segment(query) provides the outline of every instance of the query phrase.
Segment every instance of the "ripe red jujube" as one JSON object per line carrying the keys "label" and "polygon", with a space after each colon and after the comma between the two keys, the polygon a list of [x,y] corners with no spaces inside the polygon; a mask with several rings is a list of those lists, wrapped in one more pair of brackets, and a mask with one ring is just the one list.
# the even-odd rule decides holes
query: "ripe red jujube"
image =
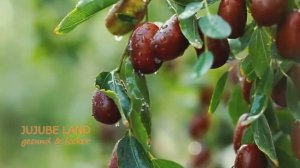
{"label": "ripe red jujube", "polygon": [[258,148],[255,144],[248,144],[241,146],[241,147],[238,151],[235,161],[235,168],[266,168],[267,166],[267,161],[264,155]]}
{"label": "ripe red jujube", "polygon": [[291,135],[291,137],[292,149],[296,157],[296,158],[300,160],[300,122],[299,120],[297,121],[293,124]]}
{"label": "ripe red jujube", "polygon": [[276,39],[276,44],[278,51],[282,57],[286,58],[287,59],[299,61],[300,59],[300,45],[299,41],[300,37],[300,12],[298,11],[293,11],[278,25]]}
{"label": "ripe red jujube", "polygon": [[132,35],[130,43],[131,57],[131,61],[135,70],[138,72],[144,73],[145,74],[149,74],[153,73],[159,69],[162,63],[162,61],[155,57],[155,55],[152,49],[151,48],[151,44],[152,38],[158,30],[159,28],[155,24],[151,23],[144,23],[135,29],[135,30]]}
{"label": "ripe red jujube", "polygon": [[92,104],[92,109],[94,118],[98,121],[105,124],[113,124],[119,121],[121,117],[120,113],[116,105],[113,100],[103,93],[101,92],[97,89],[93,97]]}
{"label": "ripe red jujube", "polygon": [[254,19],[258,24],[258,25],[265,26],[270,26],[279,22],[284,14],[285,8],[287,4],[287,0],[252,0],[251,9],[252,15]]}
{"label": "ripe red jujube", "polygon": [[239,119],[234,132],[233,141],[233,145],[235,152],[237,152],[241,145],[242,138],[245,132],[249,125],[243,125],[243,123],[241,122],[245,121],[248,115],[249,114],[245,114],[241,115]]}
{"label": "ripe red jujube", "polygon": [[174,59],[182,55],[183,53],[189,45],[189,43],[182,33],[180,28],[178,19],[176,15],[173,15],[170,19],[163,24],[154,36],[151,45],[157,57],[161,60],[166,61]]}
{"label": "ripe red jujube", "polygon": [[[211,67],[212,69],[221,67],[222,66],[226,63],[229,57],[230,51],[230,47],[227,39],[220,40],[218,39],[214,39],[207,37],[207,44],[208,50],[212,52],[214,59],[212,67]],[[201,49],[196,49],[198,56],[202,53],[204,52],[204,47]]]}
{"label": "ripe red jujube", "polygon": [[272,92],[271,96],[274,102],[278,105],[282,107],[286,107],[287,105],[286,97],[286,93],[287,85],[286,86],[287,81],[286,77],[283,77],[275,86],[272,90]]}
{"label": "ripe red jujube", "polygon": [[190,123],[189,128],[189,133],[192,138],[196,139],[200,139],[207,131],[210,125],[210,116],[207,114],[202,114],[195,116]]}
{"label": "ripe red jujube", "polygon": [[224,20],[228,22],[232,29],[232,31],[229,37],[230,38],[237,38],[243,35],[245,29],[247,18],[246,0],[221,0],[221,1],[218,11],[218,15],[220,15]]}

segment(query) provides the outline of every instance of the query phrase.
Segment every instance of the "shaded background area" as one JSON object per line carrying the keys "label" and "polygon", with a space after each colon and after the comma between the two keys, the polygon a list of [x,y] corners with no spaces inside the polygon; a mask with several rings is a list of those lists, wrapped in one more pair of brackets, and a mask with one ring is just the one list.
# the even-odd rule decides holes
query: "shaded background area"
{"label": "shaded background area", "polygon": [[[122,125],[118,127],[112,126],[106,127],[95,121],[91,115],[91,100],[94,90],[94,81],[97,74],[103,71],[110,71],[116,67],[119,61],[121,53],[128,39],[128,36],[123,37],[121,41],[117,41],[106,29],[104,25],[104,18],[108,10],[102,11],[67,35],[61,36],[54,35],[52,31],[63,16],[75,6],[77,0],[36,0],[20,1],[0,0],[0,7],[0,130],[1,134],[0,143],[0,167],[11,168],[26,168],[43,167],[47,168],[62,167],[85,168],[105,167],[110,157],[114,143],[121,137],[124,131]],[[214,86],[217,80],[226,67],[211,71],[199,80],[192,79],[193,66],[196,60],[194,49],[190,47],[183,56],[174,61],[164,64],[157,74],[148,76],[148,84],[150,91],[152,104],[151,111],[153,119],[153,149],[158,157],[173,160],[186,165],[190,158],[189,145],[193,140],[189,138],[188,131],[189,122],[196,112],[206,112],[199,105],[199,88],[208,85]],[[91,129],[91,134],[83,136],[89,139],[89,145],[36,145],[24,147],[20,147],[20,141],[27,136],[20,135],[21,125],[50,125],[71,126],[88,125]],[[227,167],[221,164],[224,160],[230,166],[233,162],[225,158],[226,148],[230,143],[233,126],[226,111],[226,107],[221,105],[213,118],[212,126],[202,142],[214,153],[212,167]],[[165,22],[172,14],[164,1],[151,1],[149,14],[150,21]]]}

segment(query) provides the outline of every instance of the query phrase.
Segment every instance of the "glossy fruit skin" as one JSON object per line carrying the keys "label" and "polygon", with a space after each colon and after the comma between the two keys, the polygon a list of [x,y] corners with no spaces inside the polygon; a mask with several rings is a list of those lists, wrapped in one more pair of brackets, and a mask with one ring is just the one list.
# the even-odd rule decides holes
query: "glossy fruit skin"
{"label": "glossy fruit skin", "polygon": [[261,26],[270,26],[276,24],[281,20],[283,15],[284,15],[286,4],[287,6],[287,0],[252,0],[251,11],[253,17],[257,24]]}
{"label": "glossy fruit skin", "polygon": [[108,164],[108,168],[118,168],[118,160],[117,151],[118,143],[120,142],[117,142],[112,152],[112,154],[110,162]]}
{"label": "glossy fruit skin", "polygon": [[245,0],[221,0],[221,2],[218,11],[218,15],[222,17],[224,20],[228,22],[232,29],[232,31],[229,37],[230,38],[237,38],[243,35],[244,33],[245,28],[247,19],[247,13],[246,4]]}
{"label": "glossy fruit skin", "polygon": [[267,166],[267,161],[264,155],[258,148],[255,144],[248,144],[246,145],[242,145],[238,151],[235,161],[235,168],[266,168]]}
{"label": "glossy fruit skin", "polygon": [[241,145],[242,138],[247,129],[249,125],[243,125],[242,122],[246,120],[248,116],[248,114],[246,113],[242,115],[241,115],[236,126],[233,137],[233,146],[236,153],[239,149]]}
{"label": "glossy fruit skin", "polygon": [[151,48],[151,44],[152,38],[158,30],[159,28],[155,24],[151,23],[144,23],[142,24],[136,28],[132,35],[130,42],[131,57],[131,61],[135,70],[144,74],[150,74],[156,72],[160,67],[162,63],[162,61],[155,57],[155,55],[152,49]]}
{"label": "glossy fruit skin", "polygon": [[173,60],[174,59],[182,55],[186,49],[189,45],[189,43],[182,33],[180,28],[178,19],[176,15],[173,15],[170,19],[163,24],[154,36],[151,44],[152,48],[156,55],[156,57],[163,61]]}
{"label": "glossy fruit skin", "polygon": [[204,148],[205,149],[201,149],[201,152],[200,150],[199,154],[193,156],[192,158],[191,167],[194,168],[205,168],[211,159],[211,155],[210,151]]}
{"label": "glossy fruit skin", "polygon": [[300,160],[300,122],[298,119],[293,125],[291,133],[291,137],[292,149],[296,158],[299,160]]}
{"label": "glossy fruit skin", "polygon": [[287,81],[286,77],[283,77],[275,86],[272,90],[272,94],[271,95],[273,101],[278,105],[282,107],[287,107],[286,93],[287,87]]}
{"label": "glossy fruit skin", "polygon": [[92,109],[94,118],[98,121],[105,124],[110,124],[108,125],[114,124],[120,120],[121,118],[120,112],[119,111],[116,105],[113,100],[97,89],[93,97],[92,104]]}
{"label": "glossy fruit skin", "polygon": [[288,59],[298,61],[300,60],[300,45],[299,41],[300,37],[300,12],[296,11],[293,11],[278,25],[276,37],[276,43],[277,49],[280,55],[285,58]]}
{"label": "glossy fruit skin", "polygon": [[195,139],[199,139],[206,133],[209,128],[210,124],[210,116],[207,114],[200,114],[196,116],[195,116],[190,123],[189,128],[189,133],[191,137]]}
{"label": "glossy fruit skin", "polygon": [[[143,18],[144,17],[147,4],[144,0],[121,0],[114,4],[108,13],[105,20],[105,24],[108,30],[114,35],[120,36],[125,34],[134,29],[135,25],[139,23]],[[136,20],[136,24],[126,22],[122,21],[119,19],[117,14],[124,14],[132,17]]]}
{"label": "glossy fruit skin", "polygon": [[250,81],[244,77],[242,81],[242,87],[244,100],[249,104],[250,104],[250,100],[251,96],[250,97],[252,85],[252,81]]}
{"label": "glossy fruit skin", "polygon": [[[212,69],[218,68],[224,65],[227,61],[229,57],[230,51],[230,47],[227,39],[220,40],[218,39],[214,39],[207,37],[207,44],[208,50],[212,52],[214,59],[213,64],[211,68]],[[201,49],[196,49],[197,54],[198,56],[202,53],[204,52],[204,47]]]}

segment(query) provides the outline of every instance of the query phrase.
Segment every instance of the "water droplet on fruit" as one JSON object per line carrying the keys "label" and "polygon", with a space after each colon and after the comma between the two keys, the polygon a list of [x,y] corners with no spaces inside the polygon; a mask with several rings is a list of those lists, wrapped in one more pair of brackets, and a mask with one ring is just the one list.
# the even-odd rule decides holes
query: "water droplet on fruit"
{"label": "water droplet on fruit", "polygon": [[115,125],[115,127],[119,127],[120,126],[120,122],[117,122]]}
{"label": "water droplet on fruit", "polygon": [[166,24],[164,25],[160,28],[164,29],[168,27],[168,25]]}
{"label": "water droplet on fruit", "polygon": [[123,37],[124,36],[114,36],[116,41],[121,41]]}
{"label": "water droplet on fruit", "polygon": [[159,59],[155,57],[154,60],[154,61],[156,64],[160,64],[162,61]]}

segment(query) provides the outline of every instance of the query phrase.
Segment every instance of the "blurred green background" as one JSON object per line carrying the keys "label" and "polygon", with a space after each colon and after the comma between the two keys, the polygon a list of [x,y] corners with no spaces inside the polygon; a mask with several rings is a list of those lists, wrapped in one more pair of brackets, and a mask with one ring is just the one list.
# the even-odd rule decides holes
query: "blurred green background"
{"label": "blurred green background", "polygon": [[[77,2],[76,0],[30,0],[24,1],[0,0],[0,124],[0,167],[7,168],[36,168],[40,167],[51,168],[84,168],[106,167],[114,144],[124,133],[122,126],[104,126],[94,120],[91,114],[91,100],[94,90],[94,80],[98,73],[114,69],[118,63],[123,49],[128,39],[128,36],[123,37],[121,41],[117,41],[106,29],[104,25],[104,19],[108,9],[102,11],[70,33],[63,36],[53,35],[53,30],[63,16],[73,8]],[[199,80],[192,79],[193,66],[196,60],[195,50],[191,46],[183,56],[174,61],[165,64],[156,75],[147,76],[151,97],[152,105],[151,110],[153,121],[153,150],[157,157],[173,160],[186,166],[190,160],[189,145],[192,141],[188,134],[188,128],[189,122],[196,112],[205,112],[199,104],[199,89],[207,85],[214,86],[218,78],[227,68],[226,66],[217,70],[213,70]],[[21,140],[25,138],[44,138],[48,136],[25,136],[20,134],[22,125],[44,125],[75,126],[86,125],[91,128],[91,134],[80,136],[89,140],[89,145],[30,145],[26,147],[20,147]],[[212,126],[202,142],[213,152],[212,167],[230,167],[232,163],[232,150],[230,146],[233,126],[230,121],[225,106],[221,104],[213,118]],[[163,22],[169,18],[172,14],[164,1],[151,1],[149,15],[150,21]]]}

